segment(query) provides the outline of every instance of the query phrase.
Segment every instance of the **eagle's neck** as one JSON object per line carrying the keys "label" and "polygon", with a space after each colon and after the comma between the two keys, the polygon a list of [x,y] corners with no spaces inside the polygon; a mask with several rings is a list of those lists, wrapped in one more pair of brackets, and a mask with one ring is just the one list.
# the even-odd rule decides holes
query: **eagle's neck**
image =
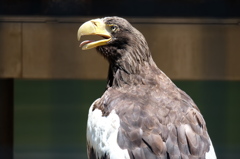
{"label": "eagle's neck", "polygon": [[124,40],[119,43],[98,47],[97,50],[110,62],[108,77],[108,83],[107,87],[121,87],[129,85],[132,86],[132,85],[149,84],[154,84],[153,80],[156,80],[156,76],[162,72],[158,68],[153,60],[147,43],[145,39],[142,34],[138,31],[133,29],[134,35],[133,37]]}
{"label": "eagle's neck", "polygon": [[152,57],[149,57],[148,61],[143,61],[139,63],[132,64],[127,61],[122,61],[119,63],[110,63],[109,67],[108,78],[107,88],[110,87],[122,87],[127,86],[146,85],[155,85],[157,81],[155,77],[162,72],[158,69],[158,68],[155,63],[152,59]]}

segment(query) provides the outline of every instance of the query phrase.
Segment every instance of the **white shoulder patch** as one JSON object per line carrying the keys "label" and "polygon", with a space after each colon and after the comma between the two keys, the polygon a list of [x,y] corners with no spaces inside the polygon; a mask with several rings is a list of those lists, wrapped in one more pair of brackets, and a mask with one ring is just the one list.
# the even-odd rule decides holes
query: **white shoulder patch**
{"label": "white shoulder patch", "polygon": [[120,148],[117,142],[118,129],[120,125],[120,121],[119,117],[115,112],[114,110],[110,112],[110,114],[106,117],[102,116],[102,114],[101,110],[97,109],[96,108],[93,112],[92,110],[93,106],[96,101],[94,101],[89,110],[87,126],[87,142],[93,147],[98,158],[100,158],[105,155],[105,152],[112,159],[130,159],[127,149],[124,149],[124,150]]}
{"label": "white shoulder patch", "polygon": [[210,141],[210,149],[206,154],[206,159],[217,159],[213,146],[211,140]]}

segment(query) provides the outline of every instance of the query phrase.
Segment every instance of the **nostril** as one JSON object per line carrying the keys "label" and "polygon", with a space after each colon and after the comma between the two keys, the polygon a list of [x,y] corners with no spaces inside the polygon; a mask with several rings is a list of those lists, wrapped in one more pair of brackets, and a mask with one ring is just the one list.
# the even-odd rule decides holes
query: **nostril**
{"label": "nostril", "polygon": [[96,26],[97,26],[97,22],[93,21],[90,21]]}

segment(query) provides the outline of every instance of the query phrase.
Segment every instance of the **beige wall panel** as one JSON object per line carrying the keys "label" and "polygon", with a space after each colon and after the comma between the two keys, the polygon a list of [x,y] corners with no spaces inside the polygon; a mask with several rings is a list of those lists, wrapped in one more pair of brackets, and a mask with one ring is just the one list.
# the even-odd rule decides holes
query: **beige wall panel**
{"label": "beige wall panel", "polygon": [[235,80],[240,79],[240,65],[239,61],[240,57],[240,26],[236,25],[197,25],[189,24],[191,25],[181,24],[139,24],[135,25],[145,36],[148,42],[156,63],[164,72],[172,78],[175,79],[218,80]]}
{"label": "beige wall panel", "polygon": [[4,23],[0,22],[0,78],[16,78],[21,76],[21,24],[19,23],[10,23],[6,22]]}
{"label": "beige wall panel", "polygon": [[226,76],[229,77],[226,79],[236,80],[240,80],[240,25],[238,26],[232,27],[231,30],[229,29],[226,34],[226,36],[228,40],[225,45],[226,45],[227,54],[226,55],[226,72],[227,72]]}
{"label": "beige wall panel", "polygon": [[[237,25],[221,23],[213,24],[209,22],[204,24],[198,23],[185,23],[180,24],[168,23],[164,24],[158,21],[158,24],[139,22],[133,24],[143,33],[147,40],[154,59],[159,67],[172,79],[187,80],[240,80],[240,65],[239,61],[240,57],[240,26]],[[64,23],[48,23],[40,22],[32,23],[28,22],[23,24],[23,78],[67,78],[90,79],[105,79],[107,75],[108,64],[95,50],[83,51],[78,47],[79,43],[76,39],[76,32],[81,23],[72,23],[68,22]]]}
{"label": "beige wall panel", "polygon": [[91,79],[105,79],[107,75],[108,64],[95,50],[83,51],[79,48],[79,44],[80,44],[77,40],[77,31],[80,24],[55,23],[23,23],[23,50],[24,54],[23,61],[23,78],[68,78]]}

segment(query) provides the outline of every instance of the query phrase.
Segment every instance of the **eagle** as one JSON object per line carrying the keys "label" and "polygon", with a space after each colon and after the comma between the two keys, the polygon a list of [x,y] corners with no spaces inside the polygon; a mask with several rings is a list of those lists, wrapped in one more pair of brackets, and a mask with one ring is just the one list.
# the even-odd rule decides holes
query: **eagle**
{"label": "eagle", "polygon": [[77,33],[77,37],[79,41],[82,36],[89,35],[96,35],[103,38],[99,40],[86,40],[80,43],[80,47],[84,50],[95,48],[108,61],[109,65],[106,90],[101,97],[95,100],[89,108],[87,126],[87,153],[89,159],[215,159],[216,155],[210,138],[207,131],[206,123],[200,111],[192,99],[183,91],[176,86],[165,73],[158,68],[151,55],[147,42],[142,34],[127,21],[123,18],[117,17],[106,17],[87,21],[80,26]]}

